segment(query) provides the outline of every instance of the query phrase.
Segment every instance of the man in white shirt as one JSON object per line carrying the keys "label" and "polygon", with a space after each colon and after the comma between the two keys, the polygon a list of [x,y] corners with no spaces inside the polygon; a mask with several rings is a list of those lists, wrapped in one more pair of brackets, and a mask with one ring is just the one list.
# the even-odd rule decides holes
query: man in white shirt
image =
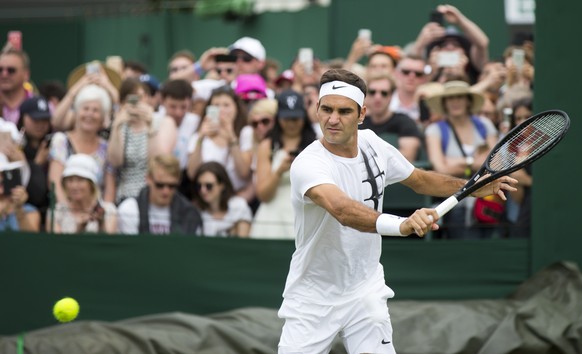
{"label": "man in white shirt", "polygon": [[[445,197],[452,195],[465,184],[465,180],[415,168],[399,151],[369,130],[357,130],[366,115],[364,100],[367,89],[365,82],[358,76],[348,71],[339,69],[326,72],[321,79],[317,115],[324,137],[312,143],[297,156],[291,167],[291,200],[295,214],[296,248],[292,258],[279,316],[285,320],[279,345],[279,353],[328,353],[335,335],[340,334],[348,353],[395,353],[390,320],[386,301],[395,294],[385,283],[383,268],[380,263],[381,235],[403,236],[415,233],[420,236],[437,229],[438,215],[434,209],[422,208],[406,218],[381,213],[384,186],[399,182],[419,193]],[[510,185],[518,182],[510,177],[503,177],[478,190],[475,195],[497,194],[504,198],[503,190],[516,190]]]}

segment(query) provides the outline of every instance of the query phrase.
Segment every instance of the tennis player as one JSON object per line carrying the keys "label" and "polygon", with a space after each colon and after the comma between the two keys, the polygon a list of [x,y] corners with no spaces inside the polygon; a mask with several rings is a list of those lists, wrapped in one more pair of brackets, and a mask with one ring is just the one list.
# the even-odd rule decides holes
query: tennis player
{"label": "tennis player", "polygon": [[[322,75],[317,114],[324,137],[308,146],[295,160],[291,168],[292,202],[295,214],[296,249],[292,258],[279,315],[285,322],[279,344],[279,353],[328,353],[335,337],[339,332],[348,353],[395,353],[387,299],[394,297],[394,292],[385,284],[383,267],[380,263],[381,235],[404,236],[415,233],[422,237],[430,230],[437,230],[438,215],[434,209],[422,208],[406,218],[381,213],[384,186],[399,182],[422,194],[447,197],[458,191],[467,182],[462,179],[416,168],[393,147],[369,130],[357,130],[366,115],[364,100],[367,89],[365,82],[350,71],[333,69]],[[501,177],[475,192],[476,196],[496,194],[505,199],[504,191],[514,191],[515,178]]]}

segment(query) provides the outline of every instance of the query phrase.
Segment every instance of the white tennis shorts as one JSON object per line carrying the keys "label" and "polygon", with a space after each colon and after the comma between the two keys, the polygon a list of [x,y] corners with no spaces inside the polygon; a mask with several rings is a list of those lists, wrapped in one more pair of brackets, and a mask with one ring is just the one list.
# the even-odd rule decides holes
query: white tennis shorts
{"label": "white tennis shorts", "polygon": [[277,315],[285,320],[279,345],[279,354],[312,353],[329,353],[334,338],[339,334],[348,353],[353,354],[369,353],[380,354],[395,354],[392,335],[392,328],[386,299],[394,293],[384,285],[385,292],[370,292],[366,295],[352,301],[338,305],[323,305],[310,303],[296,299],[285,299]]}

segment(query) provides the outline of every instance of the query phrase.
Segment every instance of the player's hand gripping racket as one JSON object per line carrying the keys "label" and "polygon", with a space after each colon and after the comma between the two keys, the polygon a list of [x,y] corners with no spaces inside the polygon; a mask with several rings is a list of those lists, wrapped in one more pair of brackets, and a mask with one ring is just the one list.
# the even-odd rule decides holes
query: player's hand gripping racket
{"label": "player's hand gripping racket", "polygon": [[[513,129],[492,149],[483,165],[463,187],[463,188],[436,207],[437,212],[440,218],[449,211],[460,201],[485,185],[498,178],[509,174],[530,164],[544,155],[557,145],[567,132],[570,125],[570,119],[565,112],[558,110],[551,110],[534,115]],[[490,174],[485,178],[479,179],[486,174]]]}

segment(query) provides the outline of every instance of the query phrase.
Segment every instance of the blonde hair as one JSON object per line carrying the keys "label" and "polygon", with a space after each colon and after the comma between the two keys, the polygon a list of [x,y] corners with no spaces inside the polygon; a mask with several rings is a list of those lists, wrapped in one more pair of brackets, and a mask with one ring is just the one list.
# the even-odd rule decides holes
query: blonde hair
{"label": "blonde hair", "polygon": [[250,115],[257,115],[266,114],[275,117],[277,112],[278,106],[277,99],[265,98],[259,100],[254,103],[248,115],[250,120]]}
{"label": "blonde hair", "polygon": [[174,155],[168,154],[158,155],[151,158],[149,162],[148,172],[151,176],[153,171],[161,169],[162,170],[176,178],[179,179],[181,178],[181,173],[179,161]]}

